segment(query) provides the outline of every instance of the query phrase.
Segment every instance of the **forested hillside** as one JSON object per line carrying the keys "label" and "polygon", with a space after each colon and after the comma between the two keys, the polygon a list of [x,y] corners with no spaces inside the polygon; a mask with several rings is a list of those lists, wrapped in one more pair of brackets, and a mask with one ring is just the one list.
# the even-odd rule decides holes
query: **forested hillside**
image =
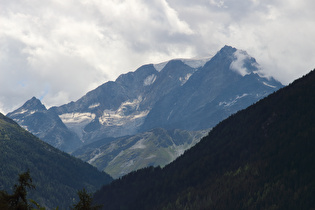
{"label": "forested hillside", "polygon": [[218,124],[206,137],[171,164],[162,169],[151,167],[134,172],[104,187],[95,194],[95,203],[104,203],[104,209],[252,209],[315,209],[315,203],[315,109],[315,69],[307,75],[246,109],[235,114]]}
{"label": "forested hillside", "polygon": [[94,167],[84,162],[56,149],[29,133],[12,120],[6,117],[0,113],[0,190],[12,191],[12,187],[17,181],[18,175],[29,170],[36,189],[29,192],[29,197],[35,200],[42,205],[50,208],[59,206],[60,209],[68,209],[70,205],[76,201],[77,197],[77,191],[86,188],[89,192],[93,192],[102,185],[110,182],[113,179],[105,173],[99,171]]}

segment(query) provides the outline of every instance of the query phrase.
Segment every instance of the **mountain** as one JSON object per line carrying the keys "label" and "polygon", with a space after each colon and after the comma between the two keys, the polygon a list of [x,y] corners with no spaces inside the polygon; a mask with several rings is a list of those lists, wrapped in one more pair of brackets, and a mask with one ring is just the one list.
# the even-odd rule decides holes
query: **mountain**
{"label": "mountain", "polygon": [[171,131],[160,128],[158,128],[131,136],[119,137],[114,139],[108,138],[94,142],[79,149],[71,154],[85,161],[98,168],[99,170],[104,171],[109,174],[114,178],[118,178],[131,172],[149,166],[164,166],[174,160],[186,150],[196,144],[202,137],[206,135],[208,131],[199,131],[171,130]]}
{"label": "mountain", "polygon": [[61,120],[57,114],[49,110],[37,99],[34,97],[28,101],[21,107],[13,112],[9,113],[7,116],[15,120],[17,123],[30,132],[51,145],[64,151],[68,152],[81,145],[82,143],[77,135],[73,132],[69,130]]}
{"label": "mountain", "polygon": [[214,127],[207,136],[177,159],[162,169],[151,167],[133,172],[101,188],[94,196],[95,203],[103,203],[107,209],[220,209],[315,209],[315,153],[315,107],[315,68],[309,74],[263,99],[247,108],[234,114]]}
{"label": "mountain", "polygon": [[196,130],[209,128],[214,126],[219,122],[234,113],[252,104],[283,86],[272,78],[268,79],[260,75],[257,62],[244,51],[238,50],[229,46],[225,46],[210,60],[200,69],[190,76],[186,83],[179,88],[174,89],[169,93],[161,98],[153,107],[146,118],[140,130],[147,130],[156,127],[161,127],[169,129],[177,128],[181,129]]}
{"label": "mountain", "polygon": [[[173,89],[179,87],[182,83],[178,78],[184,78],[187,74],[191,74],[196,70],[184,64],[182,61],[169,61],[166,65],[159,73],[152,64],[143,66],[138,69],[134,72],[130,72],[119,76],[115,82],[110,81],[91,91],[76,102],[70,103],[60,107],[54,107],[52,108],[69,128],[75,131],[76,130],[78,134],[86,144],[105,137],[117,137],[136,134],[143,123],[152,106],[163,96],[168,93]],[[85,124],[81,124],[81,119],[87,116],[89,116],[89,120],[85,120]]]}
{"label": "mountain", "polygon": [[[126,136],[148,131],[155,128],[191,130],[198,130],[209,129],[222,120],[239,110],[245,108],[283,86],[272,78],[267,78],[260,74],[258,62],[244,51],[238,50],[229,46],[225,46],[214,56],[210,59],[178,59],[155,65],[151,64],[142,66],[135,71],[120,75],[115,81],[109,81],[94,89],[78,100],[58,107],[53,107],[46,111],[39,110],[34,112],[25,112],[21,108],[7,115],[15,120],[22,126],[56,147],[71,153],[83,143],[85,145],[105,138]],[[54,119],[49,123],[58,125],[54,132],[54,136],[50,134],[48,127],[44,126],[39,126],[33,118],[36,112],[46,115],[48,119],[55,117],[60,119]]]}
{"label": "mountain", "polygon": [[[21,127],[12,120],[6,117],[0,113],[0,190],[12,191],[11,187],[17,182],[18,174],[25,172],[30,169],[30,174],[33,180],[33,184],[36,186],[36,190],[29,192],[29,198],[34,199],[43,206],[50,208],[54,208],[58,206],[61,209],[68,209],[77,199],[77,191],[86,188],[89,192],[93,192],[102,185],[111,182],[112,178],[108,174],[99,171],[94,167],[55,148],[42,141]],[[36,103],[37,110],[45,111],[45,109],[37,100],[33,100],[34,104]],[[29,110],[28,107],[24,106],[25,110]]]}

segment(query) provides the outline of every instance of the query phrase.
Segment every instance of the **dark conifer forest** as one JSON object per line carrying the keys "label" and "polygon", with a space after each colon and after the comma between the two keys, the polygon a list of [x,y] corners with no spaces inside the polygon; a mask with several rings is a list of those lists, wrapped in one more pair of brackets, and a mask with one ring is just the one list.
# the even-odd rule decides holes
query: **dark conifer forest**
{"label": "dark conifer forest", "polygon": [[101,188],[94,196],[95,203],[104,205],[103,209],[255,209],[315,209],[315,203],[315,107],[315,69],[309,74],[263,99],[255,104],[231,116],[220,123],[199,143],[185,153],[172,163],[163,168],[150,167],[133,172]]}
{"label": "dark conifer forest", "polygon": [[78,200],[77,191],[86,188],[88,192],[93,192],[104,184],[108,183],[113,180],[108,174],[99,171],[94,167],[55,148],[42,141],[22,128],[12,120],[6,117],[0,113],[0,187],[0,191],[5,190],[7,194],[14,195],[14,188],[19,174],[29,171],[29,175],[32,179],[32,184],[35,188],[27,189],[27,199],[33,199],[42,206],[52,208],[67,209]]}

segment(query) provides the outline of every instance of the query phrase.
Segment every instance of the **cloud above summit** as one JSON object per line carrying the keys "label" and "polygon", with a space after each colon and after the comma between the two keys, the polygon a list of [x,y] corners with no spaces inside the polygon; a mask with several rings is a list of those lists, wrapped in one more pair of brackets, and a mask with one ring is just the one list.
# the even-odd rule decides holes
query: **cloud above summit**
{"label": "cloud above summit", "polygon": [[245,51],[256,59],[261,65],[266,74],[274,76],[282,82],[287,83],[306,73],[314,67],[315,61],[315,27],[314,1],[308,0],[297,1],[293,0],[247,0],[243,1],[227,0],[154,0],[150,1],[140,0],[56,0],[42,1],[38,0],[16,1],[10,1],[0,0],[0,111],[5,112],[11,111],[33,96],[40,97],[46,106],[58,105],[76,100],[88,91],[109,80],[115,80],[118,75],[131,71],[146,63],[156,63],[175,58],[185,58],[214,55],[220,48],[227,44]]}

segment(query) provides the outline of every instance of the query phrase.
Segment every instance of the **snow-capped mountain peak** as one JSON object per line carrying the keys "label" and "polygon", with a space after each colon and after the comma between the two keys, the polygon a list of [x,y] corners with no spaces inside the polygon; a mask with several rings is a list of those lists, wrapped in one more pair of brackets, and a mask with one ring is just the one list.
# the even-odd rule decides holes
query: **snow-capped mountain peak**
{"label": "snow-capped mountain peak", "polygon": [[[38,134],[44,140],[56,143],[54,146],[62,145],[61,141],[72,138],[74,142],[87,144],[106,137],[116,137],[135,134],[159,127],[170,129],[177,129],[198,130],[211,128],[226,117],[253,103],[282,86],[279,82],[273,79],[267,79],[260,76],[258,62],[247,53],[229,46],[225,46],[212,57],[189,59],[177,59],[157,64],[143,65],[135,71],[120,75],[115,81],[106,82],[94,90],[89,92],[78,100],[58,107],[53,107],[47,110],[38,99],[32,98],[20,108],[9,115],[19,123]],[[58,138],[51,135],[51,125],[59,133]],[[35,115],[29,118],[29,114]]]}
{"label": "snow-capped mountain peak", "polygon": [[9,115],[13,118],[18,116],[20,115],[22,116],[29,115],[33,114],[38,111],[45,111],[47,110],[45,106],[42,104],[40,100],[35,97],[32,97],[31,99],[26,102],[18,109],[8,114]]}
{"label": "snow-capped mountain peak", "polygon": [[191,67],[196,69],[204,66],[205,63],[209,61],[212,57],[213,56],[211,56],[207,57],[195,58],[191,59],[183,58],[173,59],[169,61],[163,62],[157,64],[153,64],[155,69],[160,72],[166,65],[169,62],[173,60],[179,60],[183,62],[185,64]]}

